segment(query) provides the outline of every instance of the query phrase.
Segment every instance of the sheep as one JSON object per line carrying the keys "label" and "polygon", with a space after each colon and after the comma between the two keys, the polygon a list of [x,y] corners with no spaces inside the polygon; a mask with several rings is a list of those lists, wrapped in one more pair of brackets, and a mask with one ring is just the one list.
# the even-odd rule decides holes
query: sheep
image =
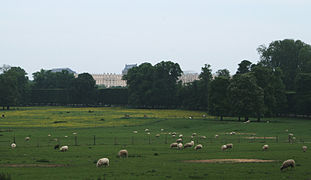
{"label": "sheep", "polygon": [[177,136],[173,134],[172,136],[173,138]]}
{"label": "sheep", "polygon": [[160,137],[160,134],[156,134],[156,137]]}
{"label": "sheep", "polygon": [[137,131],[133,131],[134,134],[137,134],[139,132]]}
{"label": "sheep", "polygon": [[109,159],[107,158],[102,158],[98,160],[96,165],[97,167],[106,166],[104,167],[109,166]]}
{"label": "sheep", "polygon": [[235,135],[237,133],[235,132],[230,132],[230,135]]}
{"label": "sheep", "polygon": [[170,148],[173,148],[178,147],[178,143],[172,143],[170,146]]}
{"label": "sheep", "polygon": [[250,123],[250,120],[248,120],[243,123]]}
{"label": "sheep", "polygon": [[215,138],[218,138],[220,136],[217,134],[216,133]]}
{"label": "sheep", "polygon": [[12,149],[16,148],[16,144],[14,143],[12,143],[11,146]]}
{"label": "sheep", "polygon": [[200,136],[201,139],[206,139],[206,136]]}
{"label": "sheep", "polygon": [[233,144],[231,143],[227,144],[226,143],[227,149],[229,149],[233,148]]}
{"label": "sheep", "polygon": [[69,147],[68,149],[68,146],[62,146],[60,149],[61,152],[65,152],[68,151]]}
{"label": "sheep", "polygon": [[201,116],[204,118],[206,118],[206,115],[204,114]]}
{"label": "sheep", "polygon": [[127,159],[128,155],[128,151],[125,149],[121,150],[120,150],[118,154],[119,157],[121,158],[121,157],[125,158],[126,157]]}
{"label": "sheep", "polygon": [[146,127],[145,132],[149,132],[149,129],[147,128]]}
{"label": "sheep", "polygon": [[293,168],[294,166],[295,168],[295,161],[293,159],[289,159],[285,161],[284,161],[281,167],[280,168],[281,172],[283,169],[287,169],[289,167]]}
{"label": "sheep", "polygon": [[202,144],[197,144],[199,145],[196,145],[194,149],[196,150],[201,149],[203,148]]}
{"label": "sheep", "polygon": [[302,146],[303,152],[306,152],[307,148],[307,146]]}
{"label": "sheep", "polygon": [[293,133],[289,133],[288,136],[288,142],[291,143],[293,142],[294,137]]}
{"label": "sheep", "polygon": [[194,139],[194,136],[190,136],[191,139]]}
{"label": "sheep", "polygon": [[193,133],[192,136],[196,136],[197,134],[198,133]]}
{"label": "sheep", "polygon": [[182,149],[183,148],[183,144],[182,143],[178,143],[177,147],[178,149]]}
{"label": "sheep", "polygon": [[181,134],[180,133],[179,138],[182,138],[183,136],[183,134]]}
{"label": "sheep", "polygon": [[221,151],[222,149],[223,151],[227,149],[227,146],[226,145],[222,145],[221,147]]}
{"label": "sheep", "polygon": [[180,138],[175,141],[178,143],[182,143],[183,140]]}
{"label": "sheep", "polygon": [[161,131],[164,131],[164,129],[161,129]]}
{"label": "sheep", "polygon": [[71,133],[74,135],[77,135],[77,133],[75,132]]}
{"label": "sheep", "polygon": [[152,133],[148,132],[147,131],[147,135],[150,135]]}
{"label": "sheep", "polygon": [[268,146],[267,144],[262,147],[263,150],[267,150],[269,148],[269,144]]}
{"label": "sheep", "polygon": [[30,139],[30,137],[25,137],[25,141],[29,141]]}
{"label": "sheep", "polygon": [[54,147],[54,149],[59,149],[60,145],[58,144],[57,143]]}
{"label": "sheep", "polygon": [[194,141],[192,141],[190,142],[185,144],[184,147],[185,148],[194,146]]}
{"label": "sheep", "polygon": [[52,134],[48,134],[48,137],[52,136],[50,135]]}
{"label": "sheep", "polygon": [[177,133],[176,132],[172,132],[171,135],[176,135]]}

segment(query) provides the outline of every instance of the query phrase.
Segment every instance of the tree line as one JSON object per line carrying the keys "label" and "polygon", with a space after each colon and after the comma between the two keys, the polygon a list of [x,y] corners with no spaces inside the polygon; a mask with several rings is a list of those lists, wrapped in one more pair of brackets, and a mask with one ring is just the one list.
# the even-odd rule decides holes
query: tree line
{"label": "tree line", "polygon": [[299,40],[284,39],[284,40],[274,41],[267,46],[259,46],[260,61],[254,64],[247,60],[241,61],[235,74],[231,75],[227,69],[220,69],[213,76],[210,64],[204,65],[198,79],[190,83],[184,84],[178,79],[183,73],[178,63],[163,61],[154,65],[148,63],[144,63],[129,70],[123,79],[127,81],[127,87],[122,89],[99,89],[91,75],[87,73],[80,74],[76,77],[67,71],[57,72],[52,72],[48,70],[43,70],[33,73],[33,81],[28,80],[26,73],[22,68],[4,66],[0,68],[0,104],[3,108],[18,105],[46,105],[50,104],[69,105],[82,105],[86,106],[93,105],[118,104],[141,108],[179,108],[199,110],[205,110],[221,119],[225,116],[235,116],[246,120],[250,117],[260,118],[270,116],[278,116],[286,114],[292,114],[311,115],[311,92],[311,46]]}

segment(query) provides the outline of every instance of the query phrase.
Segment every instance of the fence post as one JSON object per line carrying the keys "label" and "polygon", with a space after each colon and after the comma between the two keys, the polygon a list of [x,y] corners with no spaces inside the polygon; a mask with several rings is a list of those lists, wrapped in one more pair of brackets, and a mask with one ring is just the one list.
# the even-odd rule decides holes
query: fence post
{"label": "fence post", "polygon": [[165,144],[167,144],[167,134],[165,134]]}
{"label": "fence post", "polygon": [[96,145],[96,136],[94,134],[93,139],[93,145]]}
{"label": "fence post", "polygon": [[16,141],[15,134],[14,132],[13,141],[16,145]]}

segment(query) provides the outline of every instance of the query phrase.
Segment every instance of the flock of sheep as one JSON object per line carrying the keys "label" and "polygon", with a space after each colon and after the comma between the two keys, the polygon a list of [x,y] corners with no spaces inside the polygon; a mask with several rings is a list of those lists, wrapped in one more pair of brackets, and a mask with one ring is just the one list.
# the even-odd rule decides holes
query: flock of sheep
{"label": "flock of sheep", "polygon": [[[197,144],[195,147],[193,139],[198,135],[194,132],[191,137],[191,141],[184,144],[182,144],[183,142],[183,135],[179,133],[178,139],[174,142],[170,144],[170,148],[175,148],[181,150],[181,149],[190,148],[194,147],[195,151],[203,148],[203,144]],[[281,168],[280,167],[281,170],[285,169],[289,167],[295,167],[295,162],[292,158],[283,162]],[[100,158],[97,162],[95,166],[100,167],[104,166],[105,167],[109,166],[109,160],[106,156],[105,158]],[[54,146],[54,149],[58,149],[62,152],[64,152],[68,151],[69,147],[65,145],[66,146],[61,146],[58,144]],[[118,152],[118,156],[123,158],[127,158],[128,156],[128,151],[125,149],[123,149]],[[228,149],[232,149],[233,148],[233,144],[232,143],[228,143],[221,146],[221,150],[224,151]],[[289,133],[288,137],[290,142],[292,143],[295,138],[294,137],[292,133]],[[269,145],[266,144],[262,146],[262,150],[266,151],[267,150],[269,149]],[[169,133],[173,138],[177,136],[177,132],[171,132],[173,133]],[[303,152],[306,152],[307,148],[308,147],[304,145],[302,148]],[[16,143],[12,143],[11,146],[12,149],[16,148]],[[25,141],[30,141],[30,137],[25,137]],[[149,129],[145,129],[145,132],[150,135]],[[237,134],[234,132],[227,133],[231,135],[233,135]],[[201,139],[206,139],[206,136],[200,136]],[[133,133],[137,134],[139,132],[137,131],[133,131]],[[215,138],[216,138],[220,137],[216,133]],[[160,136],[160,134],[156,134],[156,138]],[[162,132],[165,129],[161,129]],[[51,136],[50,134],[47,136]]]}

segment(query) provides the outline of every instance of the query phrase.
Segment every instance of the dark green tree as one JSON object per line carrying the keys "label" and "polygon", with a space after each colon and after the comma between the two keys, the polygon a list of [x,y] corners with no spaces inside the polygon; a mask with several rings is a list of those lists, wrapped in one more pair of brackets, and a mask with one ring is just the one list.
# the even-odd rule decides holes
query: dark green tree
{"label": "dark green tree", "polygon": [[251,62],[247,60],[242,60],[240,64],[238,64],[239,66],[237,71],[236,74],[242,74],[250,72],[251,67],[252,63]]}
{"label": "dark green tree", "polygon": [[211,81],[209,91],[209,102],[208,100],[209,106],[209,110],[210,114],[214,115],[219,116],[221,120],[223,120],[223,116],[229,115],[230,109],[229,99],[228,94],[228,87],[230,83],[230,80],[228,76],[227,75],[225,76],[219,76],[215,77],[215,79]]}
{"label": "dark green tree", "polygon": [[296,111],[298,114],[305,115],[311,115],[311,77],[311,73],[299,73],[297,76],[295,81],[296,85]]}
{"label": "dark green tree", "polygon": [[237,116],[240,117],[245,117],[245,120],[248,120],[249,117],[257,117],[259,121],[264,112],[264,92],[262,88],[257,85],[255,76],[251,73],[243,73],[245,74],[235,75],[233,78],[228,88],[228,91],[230,99],[230,104],[232,108],[232,114]]}
{"label": "dark green tree", "polygon": [[76,77],[72,83],[71,90],[73,98],[72,101],[76,104],[88,105],[95,104],[96,100],[96,83],[92,76],[88,73],[81,73],[83,74],[79,74],[77,78]]}
{"label": "dark green tree", "polygon": [[220,77],[230,78],[230,74],[229,70],[225,69],[221,69],[216,72],[216,76],[218,77],[222,76]]}

